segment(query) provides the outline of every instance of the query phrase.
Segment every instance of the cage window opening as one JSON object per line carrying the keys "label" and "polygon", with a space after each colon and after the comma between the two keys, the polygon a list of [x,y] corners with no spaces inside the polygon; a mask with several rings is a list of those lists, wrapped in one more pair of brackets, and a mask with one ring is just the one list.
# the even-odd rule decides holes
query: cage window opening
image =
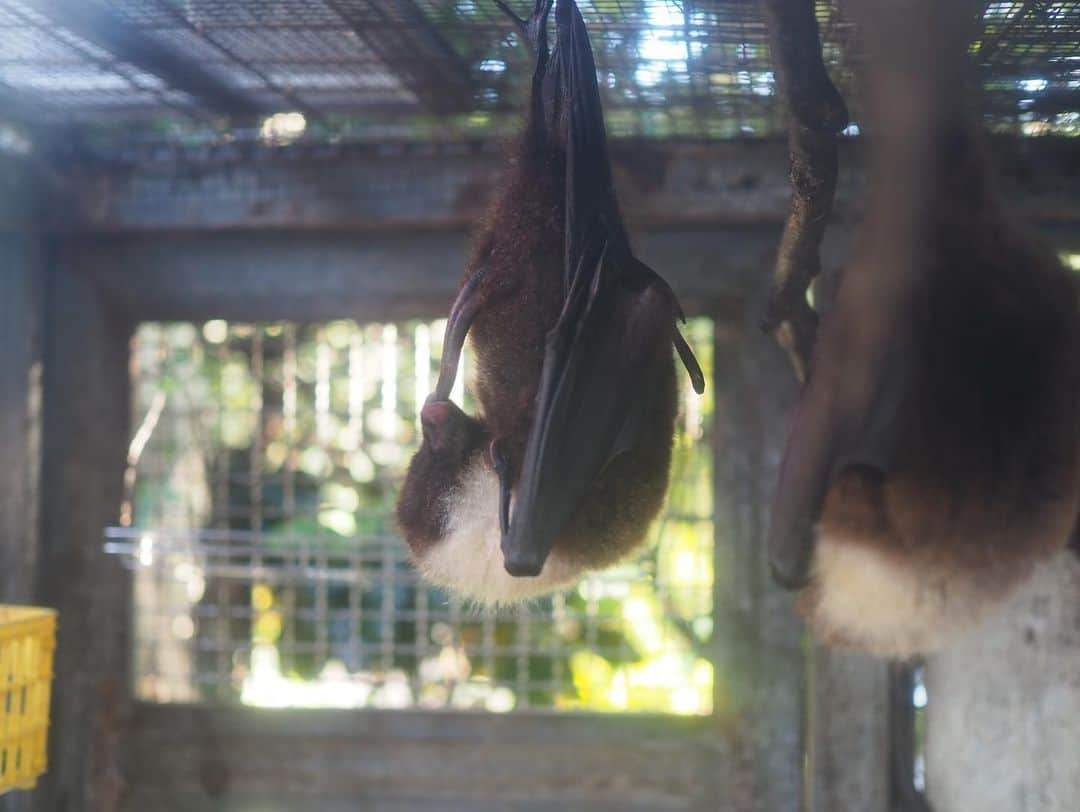
{"label": "cage window opening", "polygon": [[[683,398],[667,513],[654,527],[642,555],[560,594],[522,606],[488,611],[418,581],[394,528],[395,490],[420,436],[414,412],[437,374],[443,323],[412,321],[389,324],[143,324],[133,345],[135,364],[136,415],[170,392],[153,426],[144,431],[132,498],[134,525],[110,531],[108,542],[134,571],[136,635],[131,659],[140,700],[255,705],[453,709],[504,712],[516,709],[703,714],[712,712],[712,663],[702,657],[698,629],[712,629],[711,401]],[[713,324],[698,318],[687,333],[699,354],[708,354]],[[473,408],[467,385],[457,401]]]}

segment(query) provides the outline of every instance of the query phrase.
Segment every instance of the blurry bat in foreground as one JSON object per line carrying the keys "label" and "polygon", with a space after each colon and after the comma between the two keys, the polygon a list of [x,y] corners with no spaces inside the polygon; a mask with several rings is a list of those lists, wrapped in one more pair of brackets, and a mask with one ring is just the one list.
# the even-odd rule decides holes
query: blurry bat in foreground
{"label": "blurry bat in foreground", "polygon": [[[931,69],[951,49],[962,56],[964,47],[930,40],[925,55],[896,52],[909,77],[894,66],[876,90],[881,111],[871,202],[856,251],[818,333],[809,378],[798,405],[781,470],[767,542],[775,576],[789,587],[805,586],[799,605],[817,634],[825,640],[897,659],[938,649],[975,622],[1028,575],[1034,563],[1064,548],[1077,521],[1080,486],[1080,318],[1075,285],[1055,255],[1024,234],[1003,210],[994,192],[976,126],[952,80],[964,72]],[[925,2],[926,16],[907,10],[916,20],[940,19],[941,7]],[[913,40],[894,34],[897,49],[914,48]]]}
{"label": "blurry bat in foreground", "polygon": [[[482,229],[448,320],[437,388],[422,409],[423,442],[411,463],[398,503],[398,519],[417,567],[427,579],[482,601],[505,602],[549,592],[574,581],[586,570],[613,564],[638,545],[661,506],[667,486],[676,408],[676,386],[672,346],[677,349],[699,393],[704,389],[701,371],[675,325],[681,311],[668,284],[632,255],[614,193],[592,51],[580,12],[572,0],[559,0],[555,13],[556,43],[549,53],[546,28],[553,0],[536,0],[531,18],[517,21],[536,53],[528,122],[514,152],[509,173]],[[473,338],[480,417],[469,416],[448,400],[466,334]]]}

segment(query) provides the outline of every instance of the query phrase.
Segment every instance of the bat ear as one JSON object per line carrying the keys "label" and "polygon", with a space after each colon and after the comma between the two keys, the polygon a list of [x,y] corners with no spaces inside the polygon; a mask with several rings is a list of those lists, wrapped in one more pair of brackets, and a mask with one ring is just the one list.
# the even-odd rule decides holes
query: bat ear
{"label": "bat ear", "polygon": [[467,417],[452,401],[431,400],[422,407],[420,416],[424,442],[435,452],[441,452],[448,448],[451,434],[454,426]]}

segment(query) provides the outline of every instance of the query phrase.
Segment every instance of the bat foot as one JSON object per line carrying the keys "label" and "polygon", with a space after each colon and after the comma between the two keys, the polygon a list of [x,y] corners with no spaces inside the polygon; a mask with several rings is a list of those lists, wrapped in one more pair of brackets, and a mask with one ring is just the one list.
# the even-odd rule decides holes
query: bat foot
{"label": "bat foot", "polygon": [[827,78],[803,98],[792,101],[793,114],[800,123],[817,133],[832,134],[841,132],[849,123],[849,113],[843,97]]}

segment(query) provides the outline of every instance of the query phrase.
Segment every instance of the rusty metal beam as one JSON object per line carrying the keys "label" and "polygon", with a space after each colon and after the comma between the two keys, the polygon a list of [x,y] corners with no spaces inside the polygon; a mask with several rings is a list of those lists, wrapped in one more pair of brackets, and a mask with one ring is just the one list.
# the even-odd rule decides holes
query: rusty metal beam
{"label": "rusty metal beam", "polygon": [[[492,199],[504,162],[499,143],[485,141],[450,145],[415,144],[292,147],[287,149],[232,145],[209,151],[133,154],[126,165],[82,164],[71,173],[66,201],[74,211],[61,231],[252,231],[283,228],[293,232],[334,230],[374,234],[421,230],[464,231],[473,225]],[[784,223],[791,195],[783,142],[665,142],[615,139],[610,148],[622,207],[633,229],[776,226]],[[1035,151],[1029,141],[1005,138],[993,142],[1006,194],[1018,215],[1038,223],[1080,223],[1080,160],[1070,139],[1041,138]],[[865,186],[862,145],[844,140],[839,146],[845,169],[839,182],[833,220],[839,225],[853,222],[861,215]]]}

